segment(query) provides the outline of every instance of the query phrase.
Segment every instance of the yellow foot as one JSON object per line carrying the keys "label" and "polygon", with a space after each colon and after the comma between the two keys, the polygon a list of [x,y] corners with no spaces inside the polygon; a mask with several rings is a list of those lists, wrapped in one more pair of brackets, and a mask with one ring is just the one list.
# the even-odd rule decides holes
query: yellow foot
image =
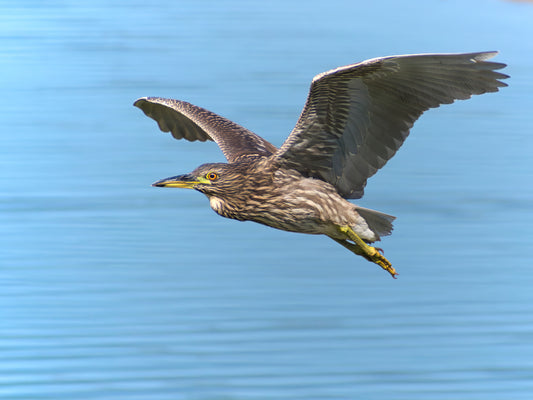
{"label": "yellow foot", "polygon": [[397,273],[390,263],[380,252],[381,249],[378,249],[367,244],[355,233],[351,227],[347,226],[339,227],[340,232],[344,233],[351,240],[356,244],[352,245],[348,243],[343,243],[343,241],[335,240],[355,253],[364,257],[368,260],[375,263],[385,270],[390,273],[392,277],[396,279]]}
{"label": "yellow foot", "polygon": [[389,261],[374,247],[367,245],[368,252],[365,251],[366,255],[368,255],[367,259],[375,263],[385,270],[390,273],[393,278],[396,279],[397,273],[395,269],[394,269]]}

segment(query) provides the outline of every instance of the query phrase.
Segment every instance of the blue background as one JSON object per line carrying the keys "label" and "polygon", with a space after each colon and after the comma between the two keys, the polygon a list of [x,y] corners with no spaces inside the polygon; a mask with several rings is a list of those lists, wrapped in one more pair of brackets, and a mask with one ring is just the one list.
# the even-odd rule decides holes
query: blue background
{"label": "blue background", "polygon": [[[0,3],[0,399],[226,400],[401,399],[531,399],[533,395],[533,211],[533,94],[533,4],[492,0],[267,1],[18,1]],[[151,188],[152,181],[188,171],[204,162],[225,160],[214,143],[177,142],[131,105],[138,96],[164,96],[190,101],[227,117],[280,145],[296,123],[313,76],[328,69],[384,55],[427,52],[467,52],[499,49],[497,60],[508,64],[509,88],[428,112],[415,125],[410,138],[390,163],[368,182],[365,198],[357,203],[397,216],[394,234],[379,243],[401,275],[398,280],[326,238],[277,231],[257,224],[227,220],[216,216],[203,196],[194,191]]]}

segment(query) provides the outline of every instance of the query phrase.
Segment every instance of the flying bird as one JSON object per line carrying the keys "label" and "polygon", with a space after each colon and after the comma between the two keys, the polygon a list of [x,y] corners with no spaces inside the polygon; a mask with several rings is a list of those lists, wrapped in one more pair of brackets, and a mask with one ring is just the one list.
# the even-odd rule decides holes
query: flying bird
{"label": "flying bird", "polygon": [[155,97],[142,97],[133,103],[157,123],[162,131],[171,133],[174,138],[192,141],[215,140],[229,163],[205,163],[190,173],[174,176],[154,182],[153,186],[195,189],[208,197],[212,209],[221,216],[242,221],[253,221],[286,231],[326,235],[354,253],[378,265],[395,277],[397,273],[380,249],[369,245],[392,233],[394,216],[358,206],[347,200],[361,198],[368,179],[387,163],[402,145],[415,121],[426,110],[488,92],[494,92],[507,85],[499,80],[509,77],[497,71],[507,65],[488,61],[498,52],[479,52],[464,54],[416,54],[376,58],[324,72],[313,78],[306,103],[294,128],[280,148],[238,124],[207,110],[184,101]]}

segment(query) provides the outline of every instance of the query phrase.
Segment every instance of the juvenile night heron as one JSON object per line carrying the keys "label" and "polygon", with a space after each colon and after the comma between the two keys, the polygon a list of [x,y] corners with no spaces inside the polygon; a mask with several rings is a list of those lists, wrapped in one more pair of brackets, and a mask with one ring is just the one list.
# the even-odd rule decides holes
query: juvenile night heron
{"label": "juvenile night heron", "polygon": [[231,121],[207,110],[183,101],[153,97],[140,98],[133,104],[156,121],[162,131],[171,132],[174,138],[195,141],[214,140],[229,162],[203,164],[190,173],[171,177],[155,182],[152,186],[165,187],[192,188],[208,196],[213,211],[222,216],[243,221],[249,220],[287,231],[326,235],[353,252],[380,266],[395,277],[396,271],[378,249],[369,245],[392,232],[394,216],[353,205],[347,199],[361,199],[368,178],[375,174],[396,152],[406,139],[413,124],[427,109],[488,92],[494,92],[507,85],[499,80],[509,77],[497,71],[506,64],[485,61],[494,56],[496,51],[464,54],[428,54],[406,55],[377,58],[327,71],[314,77],[306,103],[294,129],[279,149],[261,137]]}

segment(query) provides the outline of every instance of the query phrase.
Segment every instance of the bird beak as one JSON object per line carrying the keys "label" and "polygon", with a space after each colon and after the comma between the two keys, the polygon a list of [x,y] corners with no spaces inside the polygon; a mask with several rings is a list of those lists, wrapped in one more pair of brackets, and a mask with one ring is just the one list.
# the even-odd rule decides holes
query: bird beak
{"label": "bird beak", "polygon": [[157,187],[166,187],[187,188],[192,189],[198,184],[203,182],[198,181],[193,175],[189,174],[183,174],[185,175],[180,175],[163,179],[156,182],[151,185]]}

